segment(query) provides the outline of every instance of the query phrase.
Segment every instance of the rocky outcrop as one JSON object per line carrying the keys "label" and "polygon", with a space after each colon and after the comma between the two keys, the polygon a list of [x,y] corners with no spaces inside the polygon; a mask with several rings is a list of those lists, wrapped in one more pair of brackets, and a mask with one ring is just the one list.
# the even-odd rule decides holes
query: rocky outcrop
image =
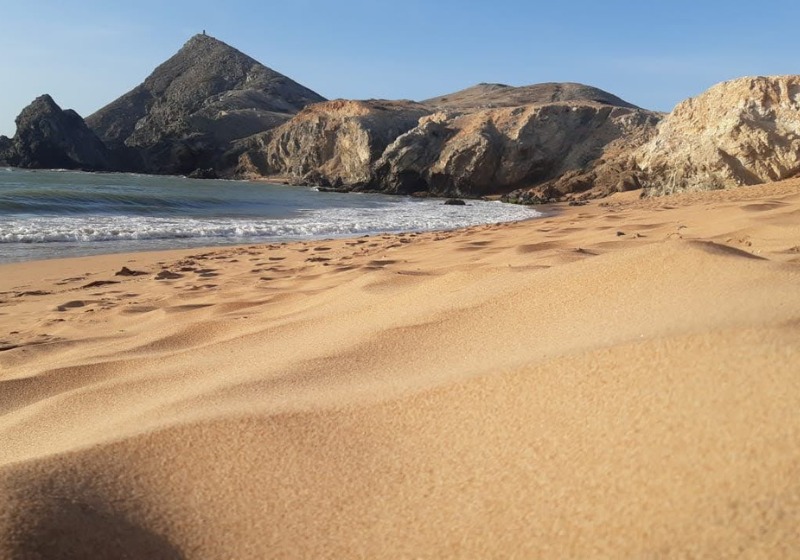
{"label": "rocky outcrop", "polygon": [[0,143],[0,158],[10,165],[27,168],[53,168],[95,170],[106,170],[114,168],[115,162],[104,144],[89,128],[81,117],[73,110],[62,110],[49,95],[41,95],[25,108],[16,119],[17,130],[13,139]]}
{"label": "rocky outcrop", "polygon": [[588,102],[578,103],[573,102],[490,109],[464,114],[440,112],[423,119],[417,127],[399,138],[389,146],[375,166],[375,181],[384,192],[401,193],[424,191],[446,196],[478,196],[518,191],[509,200],[538,203],[541,199],[560,198],[572,193],[586,191],[595,187],[589,177],[604,160],[603,155],[619,148],[621,142],[643,141],[659,119],[656,114],[643,110]]}
{"label": "rocky outcrop", "polygon": [[204,34],[192,37],[179,52],[158,67],[142,84],[87,118],[86,122],[111,149],[127,156],[131,166],[137,166],[143,171],[157,173],[184,173],[216,166],[218,158],[231,147],[231,142],[269,129],[283,123],[308,104],[323,101],[323,97],[222,42]]}
{"label": "rocky outcrop", "polygon": [[297,184],[311,184],[355,189],[369,187],[372,179],[372,165],[381,155],[389,144],[406,131],[416,126],[421,117],[430,113],[430,109],[414,102],[373,100],[365,101],[336,100],[309,106],[287,123],[269,132],[248,140],[238,166],[237,175],[243,177],[280,175]]}
{"label": "rocky outcrop", "polygon": [[640,170],[640,179],[646,195],[658,195],[689,190],[706,190],[749,185],[788,178],[800,174],[800,76],[743,78],[719,84],[699,96],[680,103],[660,124],[657,135],[633,154]]}
{"label": "rocky outcrop", "polygon": [[336,101],[310,106],[287,123],[242,145],[237,171],[240,176],[281,176],[291,183],[329,185],[342,189],[404,194],[425,192],[441,196],[473,197],[519,190],[511,199],[522,202],[538,202],[543,194],[531,188],[543,185],[548,198],[594,189],[594,178],[609,176],[602,181],[604,189],[626,188],[636,180],[626,180],[618,164],[608,165],[603,156],[644,142],[660,116],[637,108],[602,90],[578,84],[543,84],[518,88],[494,84],[482,84],[469,89],[421,103],[376,101]]}

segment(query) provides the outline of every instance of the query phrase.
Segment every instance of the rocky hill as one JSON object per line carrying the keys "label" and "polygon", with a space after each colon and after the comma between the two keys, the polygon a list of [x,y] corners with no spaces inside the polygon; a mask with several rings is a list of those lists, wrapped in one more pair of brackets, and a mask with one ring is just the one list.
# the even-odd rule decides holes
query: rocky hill
{"label": "rocky hill", "polygon": [[310,103],[324,101],[323,97],[217,39],[203,34],[192,37],[175,55],[159,66],[142,84],[88,117],[85,121],[110,149],[126,153],[129,158],[135,158],[143,171],[159,173],[187,173],[197,168],[213,167],[221,154],[229,149],[232,141],[278,126]]}
{"label": "rocky hill", "polygon": [[94,170],[107,170],[115,168],[116,162],[104,144],[87,126],[83,119],[73,109],[62,110],[49,95],[42,95],[36,99],[20,113],[16,120],[17,131],[13,139],[0,136],[0,160],[9,165],[26,168],[52,168]]}
{"label": "rocky hill", "polygon": [[464,110],[503,107],[512,107],[524,105],[575,102],[590,102],[633,109],[637,107],[605,91],[594,87],[576,83],[546,83],[517,87],[500,84],[482,83],[475,86],[453,93],[426,100],[421,103],[444,109]]}
{"label": "rocky hill", "polygon": [[[344,190],[365,190],[389,193],[427,193],[444,196],[477,196],[506,193],[523,188],[511,200],[532,201],[587,191],[595,187],[588,174],[604,162],[601,156],[623,144],[637,147],[648,139],[660,116],[640,109],[602,90],[578,84],[544,84],[517,88],[485,84],[420,103],[375,101],[337,101],[311,106],[289,121],[244,147],[238,168],[238,176],[279,175],[294,183],[332,185]],[[635,186],[634,179],[625,185],[615,167],[614,177],[602,184],[605,190]],[[568,173],[569,180],[552,185]],[[546,183],[545,189],[530,189]]]}
{"label": "rocky hill", "polygon": [[647,195],[658,195],[687,190],[706,190],[749,185],[788,178],[800,174],[800,75],[774,77],[748,77],[718,84],[699,96],[680,103],[661,123],[656,136],[632,154],[640,170],[640,179]]}

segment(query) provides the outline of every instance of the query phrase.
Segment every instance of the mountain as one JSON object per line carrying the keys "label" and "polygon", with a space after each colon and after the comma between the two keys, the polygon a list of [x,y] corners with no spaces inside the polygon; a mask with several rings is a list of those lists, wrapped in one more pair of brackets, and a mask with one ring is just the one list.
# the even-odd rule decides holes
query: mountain
{"label": "mountain", "polygon": [[116,166],[112,155],[100,139],[87,126],[83,119],[73,109],[62,110],[49,95],[41,95],[25,108],[16,119],[16,134],[12,140],[0,136],[0,159],[10,165],[26,168],[52,168],[94,170],[108,170]]}
{"label": "mountain", "polygon": [[187,173],[197,168],[213,167],[233,141],[280,125],[308,104],[324,101],[323,97],[213,37],[202,34],[193,37],[173,56],[159,66],[137,87],[88,117],[85,122],[111,150],[126,154],[129,160],[143,171],[157,173]]}

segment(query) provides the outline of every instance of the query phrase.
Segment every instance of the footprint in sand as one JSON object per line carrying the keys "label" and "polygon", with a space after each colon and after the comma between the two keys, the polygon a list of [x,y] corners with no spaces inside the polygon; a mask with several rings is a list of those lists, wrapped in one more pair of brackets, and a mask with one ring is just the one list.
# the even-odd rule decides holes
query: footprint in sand
{"label": "footprint in sand", "polygon": [[91,288],[120,283],[119,281],[101,280],[97,280],[83,286],[81,286],[82,289]]}
{"label": "footprint in sand", "polygon": [[155,276],[155,280],[171,280],[176,279],[183,278],[183,275],[168,270],[164,270],[160,272]]}
{"label": "footprint in sand", "polygon": [[75,309],[84,307],[89,304],[94,302],[79,300],[73,300],[59,305],[56,309],[61,312],[66,311],[70,309]]}
{"label": "footprint in sand", "polygon": [[52,292],[40,290],[34,290],[32,291],[26,291],[15,294],[15,297],[20,298],[18,297],[33,296],[41,296],[50,294]]}

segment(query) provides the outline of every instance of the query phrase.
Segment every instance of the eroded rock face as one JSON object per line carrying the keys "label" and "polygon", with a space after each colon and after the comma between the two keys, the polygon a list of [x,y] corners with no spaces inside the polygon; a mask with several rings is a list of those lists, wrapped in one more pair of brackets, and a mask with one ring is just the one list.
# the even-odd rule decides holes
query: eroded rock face
{"label": "eroded rock face", "polygon": [[699,96],[680,103],[659,126],[657,136],[634,153],[634,157],[641,170],[640,177],[646,195],[659,195],[688,190],[706,190],[749,185],[788,178],[800,174],[800,76],[743,78],[719,84]]}
{"label": "eroded rock face", "polygon": [[186,173],[215,166],[216,159],[229,148],[232,141],[270,129],[283,123],[308,104],[323,101],[323,97],[224,43],[207,35],[196,35],[189,40],[179,52],[158,67],[142,84],[87,118],[86,122],[111,149],[138,158],[138,166],[144,171],[158,173]]}
{"label": "eroded rock face", "polygon": [[0,151],[5,151],[5,160],[10,165],[27,168],[53,168],[95,170],[108,170],[114,167],[113,158],[103,143],[89,128],[81,117],[73,110],[62,110],[48,94],[37,98],[19,114],[16,120],[17,131],[13,139],[4,141],[5,149],[0,145]]}
{"label": "eroded rock face", "polygon": [[413,102],[373,100],[365,101],[336,100],[309,106],[284,125],[250,140],[246,150],[239,162],[237,174],[243,177],[276,175],[286,177],[294,183],[355,188],[369,186],[372,176],[372,165],[394,139],[415,126],[423,115],[429,114],[431,109]]}
{"label": "eroded rock face", "polygon": [[[386,192],[403,193],[425,190],[444,196],[479,196],[520,190],[510,199],[522,202],[535,202],[593,188],[592,181],[582,176],[603,162],[601,156],[625,135],[633,136],[654,127],[658,116],[646,111],[591,103],[555,103],[485,110],[466,114],[438,113],[422,120],[419,126],[395,141],[376,164],[375,178]],[[569,176],[569,180],[558,183],[558,179]]]}
{"label": "eroded rock face", "polygon": [[[370,190],[400,194],[425,192],[443,196],[473,197],[522,189],[513,199],[524,202],[539,201],[531,187],[545,184],[547,192],[564,194],[593,188],[593,173],[607,151],[621,148],[623,135],[630,135],[629,144],[640,145],[659,118],[655,113],[643,111],[602,90],[578,84],[543,84],[518,88],[494,84],[482,84],[469,89],[421,103],[373,101],[336,101],[310,106],[287,123],[244,145],[238,167],[239,176],[267,175],[280,176],[293,183],[331,185],[347,190]],[[616,168],[606,166],[607,175],[614,175],[614,186],[620,181]],[[569,180],[553,183],[566,175]]]}

